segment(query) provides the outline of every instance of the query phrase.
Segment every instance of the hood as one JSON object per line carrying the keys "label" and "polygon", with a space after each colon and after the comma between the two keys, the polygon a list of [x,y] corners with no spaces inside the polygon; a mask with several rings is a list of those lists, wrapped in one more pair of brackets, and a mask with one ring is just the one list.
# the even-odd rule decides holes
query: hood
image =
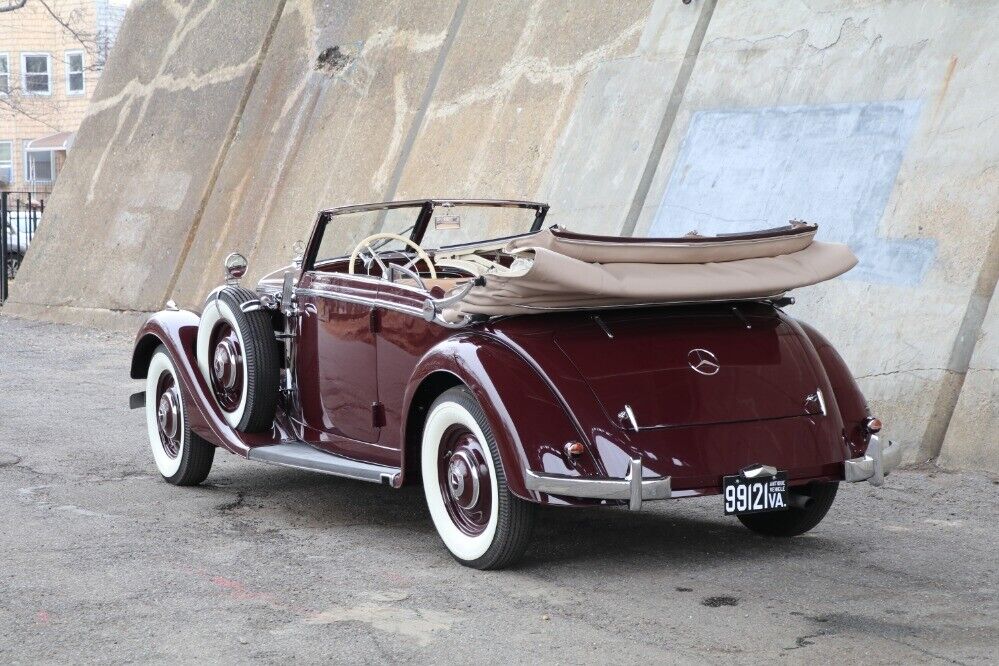
{"label": "hood", "polygon": [[767,304],[749,303],[654,309],[591,315],[576,325],[558,329],[554,336],[555,346],[579,372],[611,422],[627,430],[728,423],[792,417],[822,412],[815,394],[821,383],[795,329],[775,309]]}

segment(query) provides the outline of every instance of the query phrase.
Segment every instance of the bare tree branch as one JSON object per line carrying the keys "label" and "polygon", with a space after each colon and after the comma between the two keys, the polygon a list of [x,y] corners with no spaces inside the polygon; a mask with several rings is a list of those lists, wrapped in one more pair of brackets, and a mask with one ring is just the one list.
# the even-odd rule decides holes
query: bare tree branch
{"label": "bare tree branch", "polygon": [[73,18],[65,19],[59,16],[50,6],[46,0],[37,0],[50,16],[70,35],[83,46],[88,53],[93,54],[97,52],[97,44],[95,36],[88,33],[82,33],[75,29],[69,22]]}
{"label": "bare tree branch", "polygon": [[26,4],[27,0],[7,0],[6,4],[0,4],[0,13],[13,11],[22,8]]}
{"label": "bare tree branch", "polygon": [[[102,71],[110,48],[110,33],[102,29],[92,32],[80,28],[84,23],[84,18],[80,12],[74,10],[65,15],[53,9],[50,0],[34,0],[58,26],[60,30],[68,35],[77,43],[87,55],[85,62],[84,71]],[[11,78],[8,70],[7,75],[9,89],[0,96],[0,113],[9,113],[31,119],[57,131],[61,129],[45,119],[58,111],[58,102],[47,97],[40,97],[10,84]],[[0,13],[22,9],[29,0],[0,0]],[[49,75],[51,80],[52,74],[50,70]]]}

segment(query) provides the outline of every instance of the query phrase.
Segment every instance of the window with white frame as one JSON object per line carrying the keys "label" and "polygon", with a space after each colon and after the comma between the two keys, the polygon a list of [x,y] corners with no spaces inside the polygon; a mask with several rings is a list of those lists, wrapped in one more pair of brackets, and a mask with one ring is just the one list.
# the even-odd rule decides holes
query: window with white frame
{"label": "window with white frame", "polygon": [[6,94],[10,92],[10,78],[9,55],[4,53],[0,53],[0,94]]}
{"label": "window with white frame", "polygon": [[48,54],[26,53],[22,55],[22,89],[27,94],[35,94],[46,95],[51,94],[51,59]]}
{"label": "window with white frame", "polygon": [[28,148],[31,140],[27,140],[23,142],[24,162],[24,177],[27,182],[52,182],[54,175],[54,153],[50,150],[37,149],[33,150]]}
{"label": "window with white frame", "polygon": [[12,184],[13,180],[13,142],[9,141],[0,141],[0,183]]}
{"label": "window with white frame", "polygon": [[65,54],[66,78],[67,94],[74,95],[83,94],[85,90],[84,65],[84,51],[72,51]]}

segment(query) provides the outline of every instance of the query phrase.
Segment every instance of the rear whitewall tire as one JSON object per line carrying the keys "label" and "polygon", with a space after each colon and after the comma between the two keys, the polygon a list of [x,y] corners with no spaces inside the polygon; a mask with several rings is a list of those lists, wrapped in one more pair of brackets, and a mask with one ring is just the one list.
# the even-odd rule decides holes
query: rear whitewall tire
{"label": "rear whitewall tire", "polygon": [[447,547],[459,561],[473,561],[485,554],[495,537],[499,502],[495,464],[490,455],[486,459],[489,472],[490,490],[492,497],[489,519],[484,532],[475,536],[470,536],[462,532],[454,523],[448,513],[439,489],[439,477],[438,464],[439,446],[446,430],[454,424],[464,425],[484,443],[485,435],[473,416],[462,406],[453,402],[443,402],[435,405],[427,419],[421,453],[422,474],[429,511],[439,534]]}
{"label": "rear whitewall tire", "polygon": [[[517,498],[509,490],[493,433],[479,404],[465,387],[457,387],[444,392],[430,408],[421,438],[421,472],[428,509],[437,532],[451,555],[463,565],[479,569],[498,569],[508,566],[521,557],[529,541],[536,508],[534,504]],[[451,502],[451,511],[455,510],[454,501],[446,496],[441,476],[442,457],[450,433],[458,429],[481,451],[488,474],[481,477],[480,486],[488,480],[488,519],[474,526],[474,530],[460,528],[445,502]],[[480,487],[475,497],[486,490]]]}

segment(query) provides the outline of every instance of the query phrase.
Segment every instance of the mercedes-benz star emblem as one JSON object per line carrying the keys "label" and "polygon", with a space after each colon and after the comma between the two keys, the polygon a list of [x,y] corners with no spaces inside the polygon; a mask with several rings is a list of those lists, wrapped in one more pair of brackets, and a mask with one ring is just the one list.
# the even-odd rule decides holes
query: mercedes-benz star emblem
{"label": "mercedes-benz star emblem", "polygon": [[717,359],[713,353],[707,350],[699,348],[696,348],[689,351],[687,357],[689,366],[696,372],[709,376],[718,373],[720,367]]}

